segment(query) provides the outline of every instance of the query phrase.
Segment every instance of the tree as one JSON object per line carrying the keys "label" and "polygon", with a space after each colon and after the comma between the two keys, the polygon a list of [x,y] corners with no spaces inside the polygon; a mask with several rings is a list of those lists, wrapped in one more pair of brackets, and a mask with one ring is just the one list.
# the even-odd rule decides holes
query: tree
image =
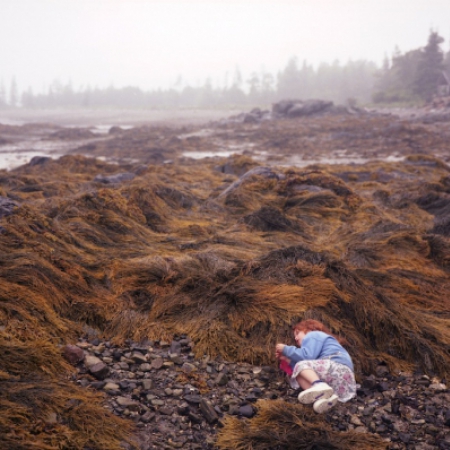
{"label": "tree", "polygon": [[247,83],[249,86],[249,94],[248,94],[250,102],[258,102],[261,90],[261,82],[259,77],[257,73],[253,72],[250,77],[247,81]]}
{"label": "tree", "polygon": [[4,107],[7,105],[6,92],[4,84],[2,79],[1,83],[0,84],[0,108]]}
{"label": "tree", "polygon": [[22,93],[21,102],[23,107],[30,108],[34,107],[34,98],[33,91],[31,87],[29,87],[28,90]]}
{"label": "tree", "polygon": [[238,66],[236,66],[234,75],[233,77],[232,86],[237,89],[241,89],[242,84],[243,80],[242,75]]}
{"label": "tree", "polygon": [[414,86],[416,94],[425,101],[430,101],[435,94],[442,79],[442,72],[444,68],[444,57],[440,45],[444,40],[437,32],[431,30],[427,44],[421,53],[417,68]]}
{"label": "tree", "polygon": [[261,75],[261,99],[263,103],[269,103],[273,100],[274,92],[274,86],[275,80],[272,74],[268,72],[262,72]]}
{"label": "tree", "polygon": [[285,69],[278,76],[278,87],[277,85],[278,95],[282,98],[291,98],[301,96],[301,83],[300,72],[298,68],[297,58],[294,57],[289,60]]}
{"label": "tree", "polygon": [[11,81],[10,92],[9,102],[10,106],[14,107],[17,106],[18,102],[18,90],[16,80],[14,76]]}
{"label": "tree", "polygon": [[448,51],[445,56],[444,63],[444,69],[446,72],[447,76],[450,76],[450,51]]}
{"label": "tree", "polygon": [[91,106],[91,102],[92,90],[90,85],[88,85],[84,90],[81,104],[83,108],[84,107],[87,108]]}
{"label": "tree", "polygon": [[427,47],[411,50],[403,54],[396,48],[390,64],[386,59],[382,69],[378,71],[378,78],[373,96],[374,102],[394,102],[415,101],[419,99],[425,100],[429,100],[436,92],[442,76],[442,62],[443,56],[439,46],[443,39],[433,31],[430,35]]}

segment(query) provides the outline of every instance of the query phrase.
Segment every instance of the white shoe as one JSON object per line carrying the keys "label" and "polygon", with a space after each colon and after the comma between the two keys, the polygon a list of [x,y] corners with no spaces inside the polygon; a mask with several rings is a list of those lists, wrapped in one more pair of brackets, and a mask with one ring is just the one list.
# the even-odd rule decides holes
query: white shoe
{"label": "white shoe", "polygon": [[316,413],[324,413],[328,411],[334,407],[338,401],[338,396],[334,393],[331,397],[327,398],[323,398],[318,400],[314,403],[313,408]]}
{"label": "white shoe", "polygon": [[321,399],[327,399],[333,395],[334,393],[333,389],[325,382],[320,382],[315,384],[310,388],[303,391],[298,395],[298,399],[300,403],[305,404],[310,404],[315,402]]}

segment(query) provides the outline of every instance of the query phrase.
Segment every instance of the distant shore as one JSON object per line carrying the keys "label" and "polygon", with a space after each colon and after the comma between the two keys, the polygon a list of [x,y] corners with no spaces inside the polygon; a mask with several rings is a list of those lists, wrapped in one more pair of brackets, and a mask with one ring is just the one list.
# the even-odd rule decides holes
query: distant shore
{"label": "distant shore", "polygon": [[63,126],[81,126],[85,127],[101,125],[140,125],[148,123],[172,123],[177,125],[190,124],[199,124],[210,121],[228,117],[231,115],[237,114],[248,108],[240,109],[172,109],[160,110],[145,109],[91,108],[84,109],[80,108],[66,109],[61,108],[49,109],[20,109],[22,108],[0,110],[0,123],[7,125],[22,125],[26,123],[39,122],[45,122]]}

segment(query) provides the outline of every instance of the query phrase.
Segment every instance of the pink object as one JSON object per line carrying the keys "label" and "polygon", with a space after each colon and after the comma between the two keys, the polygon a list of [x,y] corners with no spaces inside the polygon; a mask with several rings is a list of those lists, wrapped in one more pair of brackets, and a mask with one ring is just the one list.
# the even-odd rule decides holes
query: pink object
{"label": "pink object", "polygon": [[284,371],[287,375],[291,376],[293,372],[293,370],[287,361],[283,360],[281,360],[279,365],[280,369]]}

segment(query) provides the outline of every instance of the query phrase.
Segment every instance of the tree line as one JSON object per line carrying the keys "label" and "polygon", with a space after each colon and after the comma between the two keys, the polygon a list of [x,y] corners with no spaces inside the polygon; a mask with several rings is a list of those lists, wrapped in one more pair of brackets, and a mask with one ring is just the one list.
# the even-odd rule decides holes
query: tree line
{"label": "tree line", "polygon": [[435,96],[449,94],[450,82],[450,51],[445,54],[441,47],[444,40],[437,32],[432,31],[424,48],[415,49],[402,54],[397,48],[391,60],[386,58],[382,67],[377,73],[377,80],[372,98],[376,102],[390,103],[394,102],[429,101]]}
{"label": "tree line", "polygon": [[164,89],[144,90],[137,87],[130,87],[117,88],[112,86],[105,88],[86,86],[75,89],[71,83],[64,84],[57,80],[52,83],[45,92],[35,94],[31,88],[19,93],[15,77],[7,90],[3,82],[0,83],[0,107],[48,108],[59,107],[112,107],[135,108],[181,108],[242,106],[246,105],[261,106],[286,98],[319,98],[341,104],[350,101],[362,104],[374,103],[428,102],[441,90],[445,91],[445,85],[450,83],[450,51],[445,54],[441,47],[444,39],[435,31],[430,31],[427,43],[424,47],[402,53],[397,48],[391,58],[386,57],[381,67],[373,62],[364,60],[352,61],[342,64],[338,61],[331,63],[323,63],[315,68],[306,61],[300,62],[294,57],[289,60],[284,68],[275,75],[268,72],[254,72],[245,80],[237,68],[230,83],[221,87],[213,85],[210,79],[205,80],[204,84],[196,87],[188,86]]}

